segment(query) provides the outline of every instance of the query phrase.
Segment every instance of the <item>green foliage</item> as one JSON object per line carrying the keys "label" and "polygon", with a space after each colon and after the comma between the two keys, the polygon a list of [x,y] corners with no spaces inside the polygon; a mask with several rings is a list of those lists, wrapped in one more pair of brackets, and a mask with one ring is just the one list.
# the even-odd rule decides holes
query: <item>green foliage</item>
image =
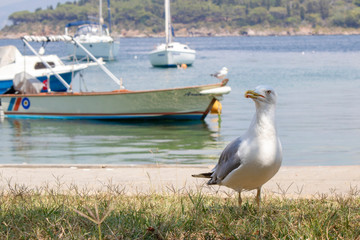
{"label": "green foliage", "polygon": [[15,25],[26,22],[34,22],[36,18],[35,19],[35,14],[32,13],[26,10],[24,11],[16,12],[12,14],[9,16],[9,20],[11,20]]}
{"label": "green foliage", "polygon": [[[203,26],[210,28],[222,27],[227,29],[266,24],[271,27],[285,27],[289,26],[298,27],[301,25],[308,24],[314,26],[325,26],[330,27],[335,26],[356,28],[360,26],[360,16],[358,8],[360,5],[360,0],[267,0],[171,0],[172,21],[175,27],[199,28]],[[163,0],[113,0],[111,3],[111,16],[114,30],[128,29],[149,30],[155,33],[163,31],[164,13],[164,4]],[[12,26],[38,23],[47,24],[51,26],[62,24],[72,21],[97,19],[98,11],[98,1],[92,0],[80,0],[72,2],[59,3],[55,9],[49,7],[46,9],[37,8],[35,12],[24,11],[12,13],[9,18],[14,25],[5,29],[11,30]],[[107,2],[103,0],[103,17],[107,22]]]}
{"label": "green foliage", "polygon": [[283,20],[287,17],[287,9],[283,7],[274,7],[270,8],[269,12],[274,19]]}
{"label": "green foliage", "polygon": [[250,10],[248,17],[248,20],[251,25],[261,24],[267,21],[269,17],[269,15],[266,9],[267,8],[261,7],[257,7],[255,8]]}

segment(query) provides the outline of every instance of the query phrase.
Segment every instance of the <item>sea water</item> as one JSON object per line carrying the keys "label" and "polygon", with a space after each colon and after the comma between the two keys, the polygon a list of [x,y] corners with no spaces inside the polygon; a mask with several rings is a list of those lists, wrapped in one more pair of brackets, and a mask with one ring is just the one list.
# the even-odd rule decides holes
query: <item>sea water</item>
{"label": "sea water", "polygon": [[[198,52],[193,66],[183,69],[152,68],[148,59],[148,53],[158,44],[165,40],[161,38],[120,38],[120,48],[117,61],[105,63],[107,67],[120,79],[128,90],[158,89],[198,85],[219,82],[209,75],[225,66],[229,69],[228,79],[233,92],[223,97],[221,119],[216,115],[210,115],[203,121],[134,121],[120,122],[49,120],[22,120],[6,119],[0,122],[0,164],[215,164],[223,148],[233,139],[242,135],[247,128],[254,114],[254,103],[249,99],[244,98],[244,92],[261,84],[272,85],[278,93],[277,118],[278,131],[283,147],[283,164],[288,166],[345,165],[360,164],[360,35],[347,36],[233,37],[176,38],[176,40],[187,44]],[[113,90],[119,87],[96,67],[91,67],[76,77],[72,85],[74,90],[91,91]],[[46,54],[56,54],[63,58],[67,56],[64,43],[48,43]],[[0,40],[0,46],[13,44],[22,52],[28,54],[20,40]],[[40,48],[41,44],[34,44],[36,49]]]}

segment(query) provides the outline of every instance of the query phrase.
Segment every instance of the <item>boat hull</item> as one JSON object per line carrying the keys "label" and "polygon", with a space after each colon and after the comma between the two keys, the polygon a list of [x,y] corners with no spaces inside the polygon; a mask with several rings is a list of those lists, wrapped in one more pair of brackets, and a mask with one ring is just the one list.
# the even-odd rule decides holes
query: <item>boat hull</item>
{"label": "boat hull", "polygon": [[[215,101],[232,89],[226,86],[221,84],[206,85],[194,87],[144,91],[132,91],[122,90],[111,92],[89,93],[52,93],[11,95],[0,95],[1,104],[6,117],[11,118],[41,118],[64,119],[98,119],[111,120],[137,118],[162,118],[185,119],[204,119],[210,110]],[[212,89],[220,89],[214,92]],[[205,93],[210,90],[211,94]]]}
{"label": "boat hull", "polygon": [[164,50],[156,50],[154,51],[149,54],[149,58],[151,63],[154,67],[177,67],[178,65],[185,64],[188,66],[191,66],[195,60],[195,55],[196,57],[195,51],[183,51],[171,50],[168,49]]}
{"label": "boat hull", "polygon": [[[117,54],[119,50],[119,43],[115,42],[97,42],[93,43],[85,42],[81,42],[82,45],[97,58],[102,58],[107,61],[112,61],[116,59]],[[69,44],[68,46],[70,55],[75,55],[77,59],[89,58],[86,52],[78,46],[74,46],[73,44]]]}

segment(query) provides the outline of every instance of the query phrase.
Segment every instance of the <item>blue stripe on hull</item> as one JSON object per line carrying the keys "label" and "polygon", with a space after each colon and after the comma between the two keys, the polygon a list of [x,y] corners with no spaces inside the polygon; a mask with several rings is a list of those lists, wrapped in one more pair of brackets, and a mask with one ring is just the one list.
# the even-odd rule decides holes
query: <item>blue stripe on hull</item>
{"label": "blue stripe on hull", "polygon": [[37,115],[15,114],[9,114],[5,113],[6,118],[19,119],[53,119],[74,120],[119,120],[140,119],[177,119],[182,120],[180,119],[189,120],[201,120],[203,115],[204,114],[189,114],[171,115],[143,116],[119,115],[121,116],[66,116],[44,115]]}
{"label": "blue stripe on hull", "polygon": [[15,103],[15,99],[17,98],[11,98],[8,109],[8,111],[12,111],[14,103]]}

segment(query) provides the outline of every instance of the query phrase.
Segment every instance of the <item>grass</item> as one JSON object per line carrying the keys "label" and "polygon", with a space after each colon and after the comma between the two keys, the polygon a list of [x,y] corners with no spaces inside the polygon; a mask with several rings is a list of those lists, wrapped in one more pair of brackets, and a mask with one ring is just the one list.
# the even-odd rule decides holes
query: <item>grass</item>
{"label": "grass", "polygon": [[251,198],[245,198],[242,207],[237,207],[237,198],[205,195],[199,190],[192,192],[185,191],[162,194],[157,193],[128,195],[123,189],[116,187],[109,187],[107,192],[92,193],[88,189],[80,190],[73,188],[65,192],[44,187],[35,189],[15,185],[6,190],[0,191],[0,239],[360,239],[360,196],[357,192],[344,196],[315,196],[311,199],[291,199],[284,196],[264,196],[260,210]]}

